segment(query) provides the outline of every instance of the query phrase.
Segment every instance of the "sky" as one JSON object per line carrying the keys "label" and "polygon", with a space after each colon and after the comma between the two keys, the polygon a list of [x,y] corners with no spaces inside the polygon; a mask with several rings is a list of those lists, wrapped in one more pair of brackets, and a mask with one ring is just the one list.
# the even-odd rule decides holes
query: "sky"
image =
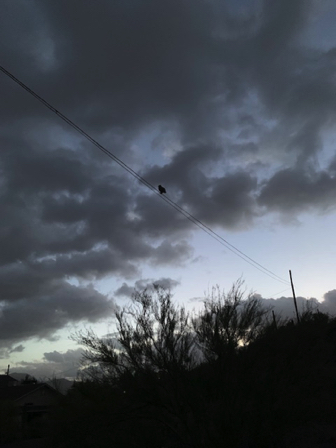
{"label": "sky", "polygon": [[[336,313],[335,242],[336,214],[336,6],[333,0],[141,0],[107,0],[72,2],[65,0],[0,0],[0,64],[154,186],[163,185],[172,200],[249,257],[288,282],[291,269],[301,309],[307,299],[328,313]],[[215,284],[226,290],[241,276],[245,281],[246,293],[252,292],[282,316],[292,316],[294,312],[290,286],[256,269],[184,217],[6,76],[0,71],[0,374],[11,364],[11,371],[26,372],[39,377],[75,375],[82,349],[69,337],[78,330],[91,328],[101,336],[114,330],[114,310],[128,303],[134,291],[156,282],[172,290],[176,303],[196,309]]]}

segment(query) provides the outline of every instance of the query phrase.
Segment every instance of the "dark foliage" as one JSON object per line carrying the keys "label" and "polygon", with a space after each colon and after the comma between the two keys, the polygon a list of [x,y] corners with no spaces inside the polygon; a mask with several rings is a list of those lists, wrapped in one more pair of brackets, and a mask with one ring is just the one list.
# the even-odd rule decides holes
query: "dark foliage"
{"label": "dark foliage", "polygon": [[317,311],[307,310],[301,317],[300,324],[278,320],[276,327],[268,313],[252,295],[244,301],[240,282],[226,295],[215,289],[198,315],[190,315],[172,302],[170,293],[158,287],[154,287],[154,292],[144,291],[135,295],[133,305],[117,313],[118,328],[115,338],[100,339],[92,333],[76,335],[76,339],[86,347],[82,381],[76,383],[54,416],[55,428],[62,428],[61,432],[54,430],[54,446],[110,447],[163,447],[167,448],[272,447],[276,448],[301,447],[336,446],[336,319]]}
{"label": "dark foliage", "polygon": [[37,384],[37,382],[38,382],[36,378],[30,375],[26,374],[24,379],[21,380],[21,384]]}

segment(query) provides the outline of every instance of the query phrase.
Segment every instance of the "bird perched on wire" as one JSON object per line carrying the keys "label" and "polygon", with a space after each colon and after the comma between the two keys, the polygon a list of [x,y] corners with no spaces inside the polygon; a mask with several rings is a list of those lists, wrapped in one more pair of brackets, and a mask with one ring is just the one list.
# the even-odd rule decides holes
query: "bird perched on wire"
{"label": "bird perched on wire", "polygon": [[161,194],[166,193],[166,189],[162,186],[160,185],[159,184],[158,189],[160,193]]}

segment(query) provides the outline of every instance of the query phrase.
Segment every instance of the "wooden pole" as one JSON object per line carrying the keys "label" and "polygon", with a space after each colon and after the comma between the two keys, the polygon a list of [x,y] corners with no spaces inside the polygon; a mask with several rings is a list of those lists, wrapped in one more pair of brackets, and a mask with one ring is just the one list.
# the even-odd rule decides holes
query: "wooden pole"
{"label": "wooden pole", "polygon": [[275,329],[277,329],[277,324],[275,315],[274,310],[272,310],[273,322]]}
{"label": "wooden pole", "polygon": [[300,323],[300,319],[298,311],[296,298],[295,293],[294,287],[292,279],[292,274],[290,269],[289,272],[289,273],[291,285],[293,296],[294,302],[296,313],[297,318],[297,322]]}

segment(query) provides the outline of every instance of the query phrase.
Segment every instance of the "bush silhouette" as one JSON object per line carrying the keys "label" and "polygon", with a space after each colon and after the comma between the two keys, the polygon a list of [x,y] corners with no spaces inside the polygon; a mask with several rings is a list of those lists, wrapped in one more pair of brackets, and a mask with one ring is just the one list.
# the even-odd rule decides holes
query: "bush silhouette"
{"label": "bush silhouette", "polygon": [[336,421],[336,319],[316,311],[308,310],[302,314],[299,324],[279,320],[276,327],[269,314],[253,296],[243,299],[242,284],[238,282],[226,295],[216,288],[205,301],[203,311],[189,314],[185,309],[174,304],[170,292],[159,287],[136,293],[132,305],[117,313],[117,332],[114,337],[103,339],[90,332],[77,334],[74,338],[87,348],[83,359],[84,375],[65,399],[61,410],[55,418],[56,423],[64,428],[58,441],[62,446],[133,447],[192,447],[197,448],[218,447],[314,447],[335,437],[333,431]]}

